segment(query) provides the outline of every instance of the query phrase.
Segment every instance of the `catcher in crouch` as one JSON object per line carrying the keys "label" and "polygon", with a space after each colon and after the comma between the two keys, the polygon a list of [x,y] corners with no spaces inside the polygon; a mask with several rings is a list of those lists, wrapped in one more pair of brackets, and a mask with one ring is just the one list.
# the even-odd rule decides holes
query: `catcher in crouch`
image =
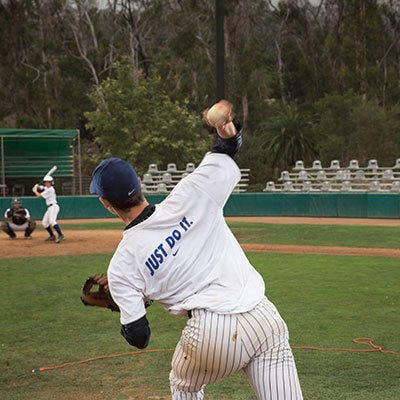
{"label": "catcher in crouch", "polygon": [[215,126],[218,134],[215,143],[195,171],[183,178],[160,204],[152,205],[142,196],[140,180],[130,164],[118,158],[106,158],[94,170],[90,187],[91,193],[97,194],[105,208],[118,215],[126,224],[122,239],[110,262],[107,273],[108,283],[101,291],[109,291],[120,311],[121,332],[128,343],[139,348],[146,348],[150,339],[150,327],[146,315],[146,306],[148,298],[157,301],[171,314],[188,317],[172,359],[170,378],[170,386],[173,400],[203,399],[205,385],[241,370],[245,373],[258,398],[265,400],[301,400],[302,394],[294,361],[288,338],[288,328],[276,308],[265,296],[264,280],[251,264],[224,220],[223,207],[240,178],[240,171],[234,159],[242,143],[241,127],[232,122],[232,111],[229,107]]}
{"label": "catcher in crouch", "polygon": [[11,239],[15,239],[17,237],[16,232],[19,231],[24,231],[24,239],[32,239],[31,233],[33,232],[36,227],[36,222],[30,218],[30,213],[28,209],[23,207],[20,198],[14,198],[11,203],[11,207],[6,210],[4,216],[4,220],[1,225],[2,230],[7,234],[8,234]]}

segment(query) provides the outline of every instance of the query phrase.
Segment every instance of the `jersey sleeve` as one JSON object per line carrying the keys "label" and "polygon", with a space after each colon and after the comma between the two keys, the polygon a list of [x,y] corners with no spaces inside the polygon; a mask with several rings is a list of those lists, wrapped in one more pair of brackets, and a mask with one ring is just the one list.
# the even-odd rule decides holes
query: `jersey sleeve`
{"label": "jersey sleeve", "polygon": [[50,197],[51,195],[51,188],[45,188],[43,192],[40,193],[43,198],[46,199]]}
{"label": "jersey sleeve", "polygon": [[211,149],[211,152],[207,153],[198,167],[189,175],[184,179],[179,182],[171,193],[171,197],[180,198],[182,202],[185,196],[191,199],[194,197],[200,200],[202,196],[206,196],[212,200],[218,207],[223,208],[230,195],[241,177],[240,170],[234,159],[242,144],[243,127],[239,124],[235,123],[237,133],[234,137],[227,139],[221,138],[218,134],[214,144]]}
{"label": "jersey sleeve", "polygon": [[[120,309],[120,321],[122,325],[126,325],[139,319],[146,314],[143,296],[140,288],[133,286],[132,282],[140,282],[136,279],[131,279],[120,272],[124,269],[119,266],[115,268],[115,257],[113,257],[108,270],[108,280],[110,291],[114,301],[116,302]],[[130,271],[127,266],[125,270]]]}
{"label": "jersey sleeve", "polygon": [[228,154],[222,153],[207,153],[198,167],[190,174],[179,182],[171,193],[171,197],[176,194],[180,197],[180,202],[184,201],[184,197],[192,198],[198,198],[200,202],[203,195],[212,199],[218,207],[223,207],[228,199],[234,188],[241,178],[240,170],[236,163]]}

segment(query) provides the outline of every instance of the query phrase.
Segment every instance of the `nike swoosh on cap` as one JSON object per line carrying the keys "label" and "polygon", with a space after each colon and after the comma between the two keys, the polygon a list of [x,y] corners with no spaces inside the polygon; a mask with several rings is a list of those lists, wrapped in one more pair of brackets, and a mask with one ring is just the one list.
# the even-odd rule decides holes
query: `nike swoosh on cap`
{"label": "nike swoosh on cap", "polygon": [[134,189],[128,192],[128,196],[132,195],[135,191],[135,187]]}

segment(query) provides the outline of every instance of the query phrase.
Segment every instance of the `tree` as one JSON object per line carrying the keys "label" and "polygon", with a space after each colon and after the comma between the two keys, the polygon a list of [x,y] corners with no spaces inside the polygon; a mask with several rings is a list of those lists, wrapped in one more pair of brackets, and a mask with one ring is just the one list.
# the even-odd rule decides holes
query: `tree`
{"label": "tree", "polygon": [[355,158],[354,154],[357,149],[353,148],[350,142],[350,135],[357,129],[356,122],[354,118],[354,111],[362,102],[362,98],[351,90],[343,94],[328,94],[314,104],[316,117],[316,121],[314,127],[316,135],[320,144],[321,158],[322,163],[326,163],[333,159],[337,159],[346,164],[350,159]]}
{"label": "tree", "polygon": [[266,150],[266,157],[271,160],[272,167],[284,170],[293,167],[297,160],[302,160],[308,164],[318,156],[318,152],[317,145],[313,137],[313,126],[311,122],[304,113],[300,112],[296,106],[288,106],[279,111],[276,116],[270,118],[265,125],[260,127],[265,138],[264,147]]}
{"label": "tree", "polygon": [[94,130],[95,141],[99,145],[102,157],[117,156],[132,162],[140,173],[144,173],[151,162],[165,167],[167,163],[174,162],[182,167],[188,162],[199,162],[207,148],[209,137],[202,125],[200,115],[192,115],[187,108],[187,103],[181,104],[177,102],[173,102],[163,88],[162,78],[155,73],[146,78],[141,70],[134,73],[132,64],[126,59],[114,64],[115,76],[102,82],[99,88],[91,93],[91,98],[96,106],[96,110],[85,114],[88,120],[88,127]]}
{"label": "tree", "polygon": [[320,144],[321,163],[328,163],[333,159],[337,159],[344,165],[348,165],[350,159],[357,159],[361,165],[367,165],[368,160],[373,158],[378,160],[382,165],[391,166],[400,152],[400,139],[398,133],[400,129],[399,112],[399,105],[387,110],[381,107],[376,100],[365,101],[361,96],[349,91],[342,95],[336,94],[327,95],[316,104],[315,111],[317,118],[314,124],[314,130]]}
{"label": "tree", "polygon": [[362,102],[353,109],[352,118],[355,122],[356,129],[351,134],[349,140],[349,146],[352,150],[352,156],[358,159],[361,165],[367,165],[368,160],[377,158],[377,154],[379,154],[379,162],[381,166],[390,166],[394,165],[395,161],[399,156],[400,152],[400,138],[399,133],[400,129],[399,106],[394,107],[391,109],[384,109],[375,101]]}
{"label": "tree", "polygon": [[[318,144],[321,161],[336,158],[346,161],[356,152],[366,155],[376,150],[375,159],[391,159],[395,146],[381,145],[373,148],[363,137],[381,136],[383,118],[389,118],[392,124],[380,143],[395,143],[396,110],[400,100],[400,6],[398,0],[225,0],[225,79],[226,97],[234,104],[237,118],[245,127],[244,145],[238,157],[239,165],[251,169],[251,182],[262,182],[270,171],[270,159],[265,161],[261,142],[266,140],[267,125],[278,118],[276,104],[285,115],[294,103],[305,120],[318,116],[313,128],[318,134],[312,140]],[[99,109],[103,104],[107,79],[115,75],[114,62],[125,55],[131,62],[131,73],[136,84],[145,78],[154,91],[158,89],[168,94],[169,108],[185,109],[198,115],[215,101],[215,0],[107,0],[100,3],[96,0],[0,0],[0,54],[2,58],[0,69],[0,125],[18,128],[83,128],[85,111],[94,110],[87,93],[97,89]],[[116,144],[108,144],[105,136],[89,149],[110,151]],[[125,124],[134,128],[141,117],[137,115]],[[81,129],[81,138],[91,142],[90,131]],[[128,99],[113,97],[124,105]],[[144,132],[146,128],[141,126],[133,130]],[[120,117],[115,106],[112,114]],[[158,74],[162,82],[154,83]],[[89,171],[84,158],[83,169]],[[124,154],[128,151],[123,148],[117,150]],[[355,140],[355,134],[365,131]]]}

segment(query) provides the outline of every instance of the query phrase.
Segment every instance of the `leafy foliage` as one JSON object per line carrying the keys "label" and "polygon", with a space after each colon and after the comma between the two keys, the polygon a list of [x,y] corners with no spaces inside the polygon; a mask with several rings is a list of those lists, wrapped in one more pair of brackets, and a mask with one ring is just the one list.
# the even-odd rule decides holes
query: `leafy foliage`
{"label": "leafy foliage", "polygon": [[369,159],[376,158],[376,154],[381,154],[380,161],[382,165],[391,166],[400,150],[400,140],[397,133],[400,129],[399,110],[397,106],[390,109],[384,109],[375,101],[366,101],[360,96],[351,91],[342,95],[338,94],[327,95],[315,104],[316,121],[314,127],[317,137],[320,137],[321,160],[324,164],[333,159],[339,159],[347,163],[352,158],[358,159],[365,166]]}
{"label": "leafy foliage", "polygon": [[115,63],[115,76],[104,80],[98,89],[90,95],[96,106],[96,110],[85,114],[88,120],[88,127],[95,129],[95,140],[100,147],[102,156],[116,156],[131,161],[139,171],[143,173],[147,170],[149,163],[156,163],[164,167],[172,160],[179,160],[183,167],[186,162],[199,162],[198,153],[203,154],[207,150],[208,136],[199,116],[194,115],[189,112],[186,104],[181,104],[172,100],[164,90],[161,77],[155,73],[146,78],[142,72],[133,73],[132,65],[126,61]]}
{"label": "leafy foliage", "polygon": [[279,110],[277,115],[271,118],[263,127],[263,132],[265,139],[266,156],[271,158],[272,166],[276,166],[282,169],[289,165],[293,167],[297,160],[302,160],[306,162],[310,162],[318,156],[318,152],[316,143],[313,137],[313,127],[311,121],[307,119],[306,115],[302,113],[295,107],[288,107],[282,110]]}
{"label": "leafy foliage", "polygon": [[[204,145],[192,146],[193,129],[187,136],[187,126],[179,126],[189,116],[178,109],[200,117],[202,110],[215,102],[216,83],[215,0],[177,1],[120,0],[113,2],[80,1],[42,0],[5,0],[0,2],[0,53],[2,60],[0,67],[0,126],[14,128],[80,128],[83,144],[83,171],[88,172],[94,157],[103,157],[115,151],[121,156],[136,158],[142,166],[151,161],[162,163],[169,161],[183,164],[187,160],[197,160],[203,155]],[[246,127],[245,141],[239,159],[242,168],[251,168],[251,184],[265,182],[277,168],[291,168],[288,162],[299,156],[312,157],[311,146],[316,148],[322,161],[375,158],[389,166],[399,156],[398,117],[400,94],[398,61],[400,57],[400,8],[397,1],[389,0],[270,1],[260,0],[226,1],[224,31],[226,97],[236,106],[236,114]],[[312,124],[314,136],[304,133],[305,144],[300,137],[280,146],[281,152],[269,153],[260,144],[278,133],[276,126],[283,126],[282,116],[275,111],[294,109]],[[149,95],[154,97],[154,107],[147,101],[142,106],[147,118],[128,106],[136,105],[127,90],[135,86],[136,101],[144,96],[142,79],[147,80]],[[131,62],[131,76],[117,76],[113,64],[125,55]],[[115,90],[114,99],[102,105],[117,80],[124,78],[128,85]],[[86,127],[84,114],[102,110],[103,116],[97,115],[96,131],[92,122]],[[158,134],[153,138],[149,134],[150,128]],[[160,148],[165,148],[165,157],[161,156]],[[289,134],[286,126],[284,133],[287,140]],[[152,160],[143,160],[153,153]],[[120,110],[115,102],[122,102]],[[168,100],[162,100],[166,92]]]}

